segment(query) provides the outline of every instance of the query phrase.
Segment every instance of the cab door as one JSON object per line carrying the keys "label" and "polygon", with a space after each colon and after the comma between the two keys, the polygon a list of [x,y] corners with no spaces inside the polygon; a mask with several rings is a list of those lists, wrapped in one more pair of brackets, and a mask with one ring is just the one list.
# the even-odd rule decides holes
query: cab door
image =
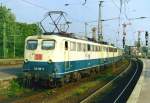
{"label": "cab door", "polygon": [[69,71],[70,67],[70,61],[69,56],[70,48],[69,50],[70,46],[70,42],[66,40],[64,40],[64,61],[65,71]]}

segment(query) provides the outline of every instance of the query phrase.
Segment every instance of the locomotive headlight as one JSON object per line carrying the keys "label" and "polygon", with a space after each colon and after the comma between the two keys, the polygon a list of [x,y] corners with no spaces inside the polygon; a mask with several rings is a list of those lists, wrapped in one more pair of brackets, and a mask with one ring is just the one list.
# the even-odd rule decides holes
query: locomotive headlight
{"label": "locomotive headlight", "polygon": [[28,61],[28,59],[25,59],[24,62],[27,63]]}
{"label": "locomotive headlight", "polygon": [[48,59],[48,63],[52,63],[52,62],[51,58],[49,61]]}

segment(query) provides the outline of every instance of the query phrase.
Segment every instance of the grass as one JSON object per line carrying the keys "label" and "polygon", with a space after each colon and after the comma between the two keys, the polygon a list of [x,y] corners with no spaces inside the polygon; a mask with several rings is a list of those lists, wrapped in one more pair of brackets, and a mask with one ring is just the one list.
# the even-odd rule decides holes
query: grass
{"label": "grass", "polygon": [[19,84],[17,80],[12,80],[10,84],[10,85],[7,90],[7,94],[6,95],[10,97],[14,97],[19,95],[23,93],[24,93],[24,91],[25,89]]}
{"label": "grass", "polygon": [[95,81],[91,81],[87,83],[82,84],[81,86],[74,90],[73,95],[75,96],[79,96],[83,94],[89,90],[90,89],[97,86],[100,82],[101,81],[108,81],[112,79],[114,77],[116,77],[110,73],[108,73],[104,75],[100,75],[95,78]]}
{"label": "grass", "polygon": [[53,92],[52,89],[47,89],[49,90],[45,90],[43,91],[47,94],[45,95],[52,95]]}
{"label": "grass", "polygon": [[[98,75],[95,79],[94,81],[91,81],[87,83],[82,84],[82,85],[73,91],[73,96],[79,96],[85,93],[92,88],[97,86],[98,84],[99,86],[100,81],[109,81],[116,77],[118,74],[119,73],[115,74],[117,73],[114,74],[113,72],[113,68],[111,67],[112,66],[108,67],[106,71],[105,70],[104,74]],[[124,63],[126,64],[129,62],[125,61]]]}
{"label": "grass", "polygon": [[90,82],[83,84],[79,87],[74,90],[72,94],[74,95],[72,96],[79,96],[84,93],[86,92],[91,88],[96,86],[99,82],[97,81],[92,81],[94,82]]}
{"label": "grass", "polygon": [[26,94],[27,93],[31,92],[31,90],[23,87],[19,82],[18,80],[12,80],[10,83],[9,87],[6,89],[1,89],[0,92],[0,96],[4,96],[9,98],[14,97],[19,97]]}

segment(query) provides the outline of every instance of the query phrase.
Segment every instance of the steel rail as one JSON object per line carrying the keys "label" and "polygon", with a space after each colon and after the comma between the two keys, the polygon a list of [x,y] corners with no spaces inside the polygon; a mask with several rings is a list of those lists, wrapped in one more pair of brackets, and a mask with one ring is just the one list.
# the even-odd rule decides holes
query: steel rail
{"label": "steel rail", "polygon": [[122,95],[128,87],[129,85],[132,81],[137,73],[139,67],[138,66],[137,61],[136,64],[137,68],[136,66],[136,71],[134,73],[132,77],[128,83],[122,91],[118,96],[113,103],[117,103],[118,100]]}
{"label": "steel rail", "polygon": [[131,61],[130,63],[127,68],[128,69],[126,69],[116,77],[112,80],[109,82],[104,86],[96,91],[92,94],[90,95],[86,98],[79,103],[87,103],[87,101],[88,101],[92,98],[94,97],[105,88],[110,85],[121,76],[125,73],[127,72],[131,65]]}

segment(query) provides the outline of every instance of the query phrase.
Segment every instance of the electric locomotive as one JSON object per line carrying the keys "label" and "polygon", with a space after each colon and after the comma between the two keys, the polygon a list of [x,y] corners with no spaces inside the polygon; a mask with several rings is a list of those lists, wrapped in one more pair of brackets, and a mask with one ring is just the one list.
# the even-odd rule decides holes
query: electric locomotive
{"label": "electric locomotive", "polygon": [[[101,66],[108,65],[114,63],[118,61],[122,58],[122,50],[117,48],[114,46],[98,42],[99,41],[80,38],[79,38],[70,33],[65,32],[67,31],[69,26],[69,22],[67,21],[66,21],[65,22],[67,26],[67,30],[62,30],[59,26],[60,19],[52,19],[52,17],[54,14],[58,15],[59,13],[59,18],[63,17],[66,20],[67,19],[63,16],[64,12],[60,11],[50,11],[52,12],[48,12],[48,15],[55,27],[53,31],[48,33],[44,33],[43,35],[38,35],[30,36],[26,38],[25,43],[24,62],[23,69],[25,76],[34,79],[41,79],[51,81],[55,81],[59,80],[66,81],[73,79],[79,79],[84,74],[90,74],[92,70],[93,71],[99,71]],[[43,31],[47,31],[43,27],[41,22],[41,26],[43,29]],[[61,25],[63,23],[60,23],[60,27]],[[54,20],[58,20],[59,21],[54,21]]]}
{"label": "electric locomotive", "polygon": [[26,39],[25,44],[25,49],[24,62],[23,71],[27,74],[35,78],[48,79],[52,80],[57,79],[63,78],[65,75],[80,71],[87,70],[94,67],[99,67],[105,65],[111,64],[120,60],[122,55],[122,51],[113,46],[109,45],[101,44],[96,42],[85,40],[74,38],[64,36],[55,34],[50,34],[52,35],[40,35],[30,36]]}

